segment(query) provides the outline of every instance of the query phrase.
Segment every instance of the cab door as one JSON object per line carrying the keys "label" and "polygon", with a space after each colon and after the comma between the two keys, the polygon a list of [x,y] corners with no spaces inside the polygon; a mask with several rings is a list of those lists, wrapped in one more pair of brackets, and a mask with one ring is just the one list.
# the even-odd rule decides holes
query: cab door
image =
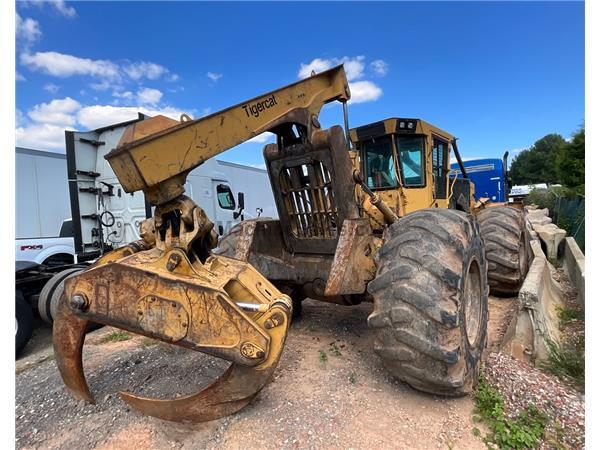
{"label": "cab door", "polygon": [[434,198],[446,200],[447,199],[448,185],[447,187],[448,181],[447,177],[448,171],[448,165],[449,145],[448,141],[438,138],[434,136],[433,141],[433,146],[432,161],[434,184]]}

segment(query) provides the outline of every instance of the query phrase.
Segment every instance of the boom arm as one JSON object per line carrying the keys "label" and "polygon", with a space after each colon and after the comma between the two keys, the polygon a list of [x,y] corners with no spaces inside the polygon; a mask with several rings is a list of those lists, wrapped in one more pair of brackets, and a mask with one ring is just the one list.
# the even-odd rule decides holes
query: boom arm
{"label": "boom arm", "polygon": [[[341,65],[331,69],[200,119],[181,123],[159,116],[137,125],[140,129],[133,128],[125,134],[118,146],[105,156],[127,193],[143,190],[149,203],[159,205],[174,199],[184,192],[183,186],[189,172],[207,160],[266,131],[277,132],[277,127],[287,123],[299,123],[310,129],[320,127],[317,118],[323,105],[336,100],[343,102],[349,101],[350,93],[344,69]],[[158,119],[152,124],[152,119]]]}

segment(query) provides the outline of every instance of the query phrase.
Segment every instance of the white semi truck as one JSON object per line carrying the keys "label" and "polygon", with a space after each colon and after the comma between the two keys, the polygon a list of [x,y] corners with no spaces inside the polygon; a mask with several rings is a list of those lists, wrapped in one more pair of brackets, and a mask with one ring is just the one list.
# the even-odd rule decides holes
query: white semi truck
{"label": "white semi truck", "polygon": [[[42,319],[52,324],[52,314],[60,297],[64,280],[68,275],[77,272],[106,251],[139,239],[139,224],[146,218],[151,216],[152,210],[145,200],[142,192],[126,194],[103,156],[116,146],[127,126],[149,117],[139,113],[138,119],[83,132],[65,131],[67,155],[28,149],[17,148],[16,181],[16,343],[17,353],[23,348],[31,336],[33,312],[36,308]],[[252,218],[258,215],[277,217],[275,204],[266,170],[212,159],[191,172],[186,183],[186,194],[204,209],[220,236],[226,234],[231,227],[245,218]]]}

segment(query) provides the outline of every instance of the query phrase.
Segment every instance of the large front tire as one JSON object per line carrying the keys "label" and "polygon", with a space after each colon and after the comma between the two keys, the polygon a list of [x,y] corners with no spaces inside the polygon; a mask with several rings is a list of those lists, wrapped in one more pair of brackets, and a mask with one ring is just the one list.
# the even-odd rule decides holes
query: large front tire
{"label": "large front tire", "polygon": [[367,288],[374,300],[374,310],[368,320],[369,326],[376,329],[375,349],[392,375],[419,390],[434,394],[454,396],[464,395],[472,391],[487,338],[488,300],[487,271],[483,241],[479,232],[479,226],[473,217],[459,211],[436,209],[424,209],[405,216],[390,226],[386,239],[377,256],[377,275]]}
{"label": "large front tire", "polygon": [[483,209],[477,217],[481,227],[482,236],[485,244],[486,256],[488,263],[488,277],[491,294],[502,297],[518,295],[521,286],[526,276],[528,269],[527,243],[525,235],[525,220],[523,212],[508,206],[497,206]]}

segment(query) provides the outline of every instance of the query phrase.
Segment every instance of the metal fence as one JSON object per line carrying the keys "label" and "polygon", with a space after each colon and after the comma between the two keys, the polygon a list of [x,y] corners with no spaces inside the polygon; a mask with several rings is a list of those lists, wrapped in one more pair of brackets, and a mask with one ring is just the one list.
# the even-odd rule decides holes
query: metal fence
{"label": "metal fence", "polygon": [[582,251],[585,253],[585,197],[579,197],[571,198],[563,197],[558,197],[554,206],[552,217],[553,221],[558,227],[567,230],[567,236],[572,236],[575,240]]}

